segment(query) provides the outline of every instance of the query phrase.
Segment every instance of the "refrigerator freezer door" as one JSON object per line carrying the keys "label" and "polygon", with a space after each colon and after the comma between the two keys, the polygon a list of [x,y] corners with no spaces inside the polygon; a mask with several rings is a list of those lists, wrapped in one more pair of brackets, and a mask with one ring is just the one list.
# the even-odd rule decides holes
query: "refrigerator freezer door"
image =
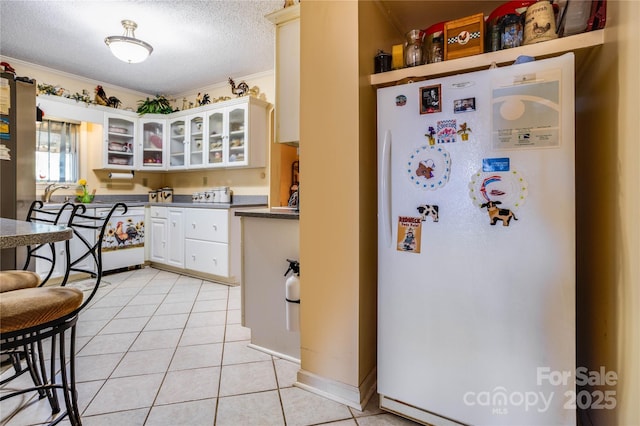
{"label": "refrigerator freezer door", "polygon": [[[421,421],[436,424],[512,425],[575,424],[575,409],[565,407],[575,389],[575,221],[574,192],[574,107],[573,54],[568,54],[558,58],[393,87],[378,90],[379,243],[378,248],[378,387],[382,407]],[[441,113],[420,114],[421,88],[436,86],[441,92]],[[405,250],[401,218],[420,218],[416,249]],[[551,137],[542,137],[533,128],[524,133],[520,119],[544,120],[547,115],[558,122],[544,131]],[[509,208],[513,217],[501,221],[504,211],[490,212],[475,197],[486,197],[485,201],[503,199],[502,208]],[[423,172],[418,179],[440,178],[449,164],[448,181],[435,185],[416,185],[416,173]],[[473,99],[474,109],[456,114],[457,101]],[[548,381],[547,372],[569,373],[569,379],[561,383]],[[460,130],[463,123],[472,131],[467,142],[446,128]],[[431,150],[427,136],[430,126],[440,134]],[[449,156],[450,162],[439,163],[438,155]],[[545,91],[546,83],[552,83],[550,94]],[[483,182],[475,185],[479,172]],[[407,104],[396,103],[401,96]],[[539,108],[550,108],[548,115]],[[517,182],[513,191],[510,180]]]}

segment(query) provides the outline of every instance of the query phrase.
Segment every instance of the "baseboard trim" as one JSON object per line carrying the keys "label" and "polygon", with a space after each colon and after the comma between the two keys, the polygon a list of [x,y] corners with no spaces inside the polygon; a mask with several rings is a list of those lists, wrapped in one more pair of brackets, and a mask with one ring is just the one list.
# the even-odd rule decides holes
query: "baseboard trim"
{"label": "baseboard trim", "polygon": [[369,400],[373,395],[376,389],[377,381],[377,369],[374,367],[361,384],[357,387],[349,385],[319,376],[302,369],[298,371],[297,380],[293,385],[311,392],[361,411],[363,411]]}
{"label": "baseboard trim", "polygon": [[299,364],[300,364],[300,360],[288,355],[277,352],[251,343],[247,345],[247,346],[254,349],[271,355],[280,358]]}
{"label": "baseboard trim", "polygon": [[381,409],[424,425],[443,426],[468,426],[466,425],[438,415],[398,400],[379,394],[379,400]]}

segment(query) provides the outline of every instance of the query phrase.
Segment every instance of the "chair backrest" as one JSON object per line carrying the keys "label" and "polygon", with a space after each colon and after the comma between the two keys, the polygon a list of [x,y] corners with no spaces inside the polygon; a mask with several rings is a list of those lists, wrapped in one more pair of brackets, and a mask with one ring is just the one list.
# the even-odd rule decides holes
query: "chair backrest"
{"label": "chair backrest", "polygon": [[[83,302],[77,311],[81,310],[91,301],[98,289],[102,278],[102,244],[107,227],[113,215],[125,215],[128,210],[126,204],[120,202],[113,205],[106,215],[92,214],[87,213],[87,207],[83,204],[79,204],[74,206],[68,226],[72,229],[74,234],[73,239],[83,248],[82,253],[74,255],[71,249],[71,240],[66,240],[66,258],[67,264],[66,273],[62,283],[63,286],[67,284],[69,276],[71,272],[79,272],[89,274],[94,280],[89,296],[85,297]],[[82,263],[88,258],[92,260],[92,268],[88,269]],[[93,230],[94,236],[87,237]]]}
{"label": "chair backrest", "polygon": [[[68,225],[72,213],[74,209],[74,205],[70,203],[65,203],[58,209],[44,209],[44,202],[35,199],[32,203],[27,214],[26,221],[36,223],[40,223],[56,225]],[[39,286],[43,286],[50,278],[55,268],[56,261],[55,248],[54,243],[45,243],[34,246],[32,245],[26,247],[27,251],[27,256],[22,270],[27,270],[32,262],[38,259],[49,262],[50,266],[47,274],[41,281]],[[41,250],[45,247],[49,247],[49,251]]]}

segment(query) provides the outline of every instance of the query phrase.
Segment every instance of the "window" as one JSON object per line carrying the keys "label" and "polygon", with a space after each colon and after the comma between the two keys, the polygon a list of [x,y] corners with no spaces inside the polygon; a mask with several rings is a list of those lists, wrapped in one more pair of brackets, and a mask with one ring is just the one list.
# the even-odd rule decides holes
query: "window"
{"label": "window", "polygon": [[79,124],[74,123],[49,120],[44,120],[41,122],[37,123],[36,136],[36,182],[48,182],[75,183],[78,178],[78,164]]}

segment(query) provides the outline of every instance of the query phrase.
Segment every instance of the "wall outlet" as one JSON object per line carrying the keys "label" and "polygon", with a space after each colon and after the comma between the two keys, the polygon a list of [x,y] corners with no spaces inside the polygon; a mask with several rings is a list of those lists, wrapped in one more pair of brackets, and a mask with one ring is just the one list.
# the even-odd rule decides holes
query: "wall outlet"
{"label": "wall outlet", "polygon": [[147,178],[143,178],[142,181],[142,186],[143,186],[147,187],[148,185],[148,180]]}
{"label": "wall outlet", "polygon": [[203,176],[203,181],[202,179],[203,183],[202,182],[203,186],[206,186],[208,183],[208,178],[207,176]]}

